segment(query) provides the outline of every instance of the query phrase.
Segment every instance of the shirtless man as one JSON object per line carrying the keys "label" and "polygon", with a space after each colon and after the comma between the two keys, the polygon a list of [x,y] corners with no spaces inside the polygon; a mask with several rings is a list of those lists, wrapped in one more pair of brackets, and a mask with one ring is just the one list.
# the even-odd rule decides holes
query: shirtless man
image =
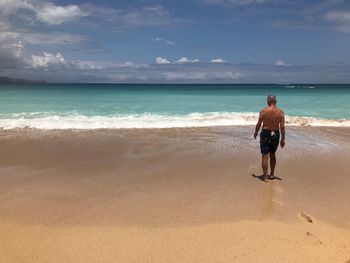
{"label": "shirtless man", "polygon": [[[261,110],[259,115],[259,119],[257,123],[254,135],[255,140],[262,125],[262,129],[260,135],[260,146],[262,157],[262,167],[265,183],[269,179],[273,180],[276,163],[276,158],[275,153],[279,145],[279,141],[282,148],[285,146],[285,121],[284,112],[280,109],[276,107],[277,101],[276,97],[273,95],[269,95],[267,98],[268,107]],[[270,166],[271,172],[269,177],[267,173],[268,169],[268,159],[270,156]],[[281,133],[281,142],[280,139],[280,131]]]}

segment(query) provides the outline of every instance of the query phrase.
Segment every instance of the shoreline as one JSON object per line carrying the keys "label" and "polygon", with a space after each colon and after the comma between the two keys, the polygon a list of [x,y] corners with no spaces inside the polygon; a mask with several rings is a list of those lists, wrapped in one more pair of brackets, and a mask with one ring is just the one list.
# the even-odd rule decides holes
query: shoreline
{"label": "shoreline", "polygon": [[[345,262],[350,259],[350,205],[347,201],[350,197],[348,189],[350,165],[347,158],[350,153],[350,128],[287,127],[286,149],[278,148],[276,175],[282,180],[275,180],[264,183],[257,177],[261,174],[259,141],[252,139],[254,126],[219,127],[154,129],[49,130],[20,129],[16,130],[0,130],[0,252],[4,256],[0,262],[104,262],[108,261],[131,262],[194,262],[250,262],[259,258],[259,262]],[[307,221],[307,215],[312,219],[312,223]]]}
{"label": "shoreline", "polygon": [[[70,131],[74,132],[74,131],[78,132],[99,131],[116,131],[114,132],[122,131],[145,130],[145,131],[149,130],[151,131],[179,129],[181,130],[192,129],[190,130],[196,129],[200,129],[198,130],[205,129],[212,130],[223,129],[236,128],[234,127],[243,128],[255,128],[255,124],[237,124],[233,125],[224,125],[202,126],[192,126],[170,127],[164,127],[130,128],[81,128],[83,129],[75,128],[71,128],[47,129],[27,127],[22,127],[24,128],[19,127],[7,129],[0,126],[0,132],[6,132],[35,131],[49,132],[56,131]],[[297,125],[285,124],[286,128],[295,129],[323,129],[321,130],[329,129],[344,130],[345,132],[350,131],[350,127],[346,126],[325,126],[327,125],[322,126],[302,125]],[[346,136],[349,133],[345,133]]]}
{"label": "shoreline", "polygon": [[[21,113],[10,115],[12,118],[0,118],[0,130],[32,129],[51,130],[88,130],[111,129],[144,129],[199,128],[242,126],[248,126],[255,125],[258,118],[258,112],[194,112],[187,114],[176,114],[172,115],[162,114],[152,114],[148,113],[140,114],[132,114],[109,116],[96,116],[74,115],[61,116],[57,115],[41,116],[36,113],[31,114]],[[340,118],[327,118],[300,116],[286,116],[286,126],[291,127],[319,127],[350,128],[350,119]]]}

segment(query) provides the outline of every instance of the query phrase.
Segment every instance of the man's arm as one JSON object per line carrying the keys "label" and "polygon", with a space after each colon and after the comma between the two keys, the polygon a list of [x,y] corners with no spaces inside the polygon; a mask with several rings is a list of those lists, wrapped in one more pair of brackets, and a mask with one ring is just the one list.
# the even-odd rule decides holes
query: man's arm
{"label": "man's arm", "polygon": [[282,118],[280,123],[281,135],[281,140],[280,144],[282,148],[285,146],[285,119],[284,112],[282,112]]}
{"label": "man's arm", "polygon": [[259,131],[261,127],[262,123],[262,111],[260,111],[259,116],[258,122],[257,122],[254,135],[254,139],[256,139]]}

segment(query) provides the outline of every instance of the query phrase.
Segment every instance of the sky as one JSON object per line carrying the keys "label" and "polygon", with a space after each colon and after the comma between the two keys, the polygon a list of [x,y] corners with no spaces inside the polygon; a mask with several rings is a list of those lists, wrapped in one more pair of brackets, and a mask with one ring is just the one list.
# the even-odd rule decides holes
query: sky
{"label": "sky", "polygon": [[102,0],[98,1],[86,0],[58,0],[54,1],[38,0],[0,0],[0,76],[57,82],[126,83],[350,83],[350,0],[344,0],[186,0],[136,0],[122,1]]}

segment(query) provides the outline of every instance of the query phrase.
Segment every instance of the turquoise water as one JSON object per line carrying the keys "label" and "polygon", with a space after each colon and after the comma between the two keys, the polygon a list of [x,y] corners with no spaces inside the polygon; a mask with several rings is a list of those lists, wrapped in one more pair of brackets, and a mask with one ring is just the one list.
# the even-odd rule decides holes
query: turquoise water
{"label": "turquoise water", "polygon": [[167,127],[254,124],[256,115],[260,109],[266,106],[266,95],[275,94],[278,100],[278,106],[284,110],[289,119],[289,124],[302,125],[321,125],[347,126],[350,121],[350,85],[205,85],[171,85],[161,84],[157,85],[103,84],[39,84],[34,85],[0,85],[0,127],[5,128],[27,127],[42,128],[84,128]]}

